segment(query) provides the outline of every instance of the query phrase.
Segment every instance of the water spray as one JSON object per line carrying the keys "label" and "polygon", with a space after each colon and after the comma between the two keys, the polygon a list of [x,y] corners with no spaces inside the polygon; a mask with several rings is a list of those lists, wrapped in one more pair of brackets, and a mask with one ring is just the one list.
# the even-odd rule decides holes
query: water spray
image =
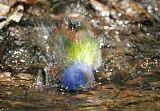
{"label": "water spray", "polygon": [[[51,80],[55,80],[58,78],[60,82],[62,87],[69,91],[73,91],[82,90],[82,91],[87,90],[92,88],[95,81],[93,70],[96,70],[99,66],[97,60],[97,58],[99,62],[101,58],[101,52],[99,48],[98,40],[94,37],[88,34],[89,33],[82,34],[80,34],[84,36],[78,36],[77,32],[68,28],[68,27],[61,26],[54,29],[54,30],[48,37],[45,42],[45,48],[47,45],[48,49],[46,51],[46,55],[47,57],[51,56],[55,59],[53,64],[52,61],[47,61],[49,62],[46,69],[48,69],[46,73]],[[56,71],[59,67],[59,71],[55,72],[53,67],[56,63],[56,67],[57,66]]]}

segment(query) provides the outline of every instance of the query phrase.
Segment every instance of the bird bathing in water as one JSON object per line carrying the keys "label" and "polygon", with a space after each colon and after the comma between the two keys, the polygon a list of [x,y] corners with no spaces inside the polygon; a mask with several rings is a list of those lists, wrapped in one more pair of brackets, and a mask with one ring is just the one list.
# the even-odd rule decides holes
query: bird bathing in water
{"label": "bird bathing in water", "polygon": [[[95,81],[95,79],[93,71],[99,68],[101,64],[101,49],[100,51],[98,40],[94,37],[90,35],[87,33],[82,31],[78,32],[79,34],[76,32],[68,28],[60,27],[62,28],[56,28],[48,38],[46,42],[49,47],[49,49],[46,56],[50,55],[54,56],[54,58],[59,67],[59,68],[52,67],[56,65],[51,65],[47,66],[48,74],[49,76],[50,74],[50,78],[58,79],[60,82],[62,87],[69,91],[76,91],[78,90],[82,91],[87,90],[93,88],[93,85]],[[55,71],[54,71],[56,69],[56,74]],[[59,71],[57,71],[58,68]]]}

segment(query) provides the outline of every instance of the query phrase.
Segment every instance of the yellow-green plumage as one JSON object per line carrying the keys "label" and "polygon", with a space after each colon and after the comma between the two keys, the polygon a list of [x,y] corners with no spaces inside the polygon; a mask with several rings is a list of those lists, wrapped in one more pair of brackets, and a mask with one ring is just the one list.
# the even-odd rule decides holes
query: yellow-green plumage
{"label": "yellow-green plumage", "polygon": [[70,47],[66,48],[66,64],[68,64],[74,62],[78,62],[83,63],[89,66],[90,67],[92,67],[94,61],[96,57],[96,51],[98,44],[93,38],[86,37],[86,38],[81,39],[76,41],[75,43],[71,43]]}

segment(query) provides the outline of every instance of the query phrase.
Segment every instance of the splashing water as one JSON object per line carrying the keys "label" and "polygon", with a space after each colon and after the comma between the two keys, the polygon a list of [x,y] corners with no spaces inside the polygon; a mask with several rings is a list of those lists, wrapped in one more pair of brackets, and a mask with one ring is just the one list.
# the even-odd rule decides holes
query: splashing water
{"label": "splashing water", "polygon": [[[76,33],[72,28],[74,27],[71,27],[71,30],[67,27],[70,26],[68,23],[69,22],[65,22],[68,26],[63,25],[59,27],[59,26],[52,30],[54,31],[50,32],[52,33],[48,32],[48,28],[46,29],[45,30],[41,23],[40,27],[42,26],[42,29],[38,29],[37,31],[45,31],[45,32],[37,33],[39,34],[35,39],[35,43],[36,43],[41,46],[39,47],[42,49],[42,53],[45,53],[46,58],[44,60],[47,66],[46,65],[45,72],[45,80],[46,85],[55,84],[56,78],[58,76],[53,70],[52,72],[50,71],[55,69],[51,67],[55,64],[57,64],[59,68],[58,71],[59,74],[61,79],[64,78],[63,74],[65,67],[73,62],[75,62],[85,64],[95,70],[100,67],[101,63],[101,52],[98,46],[98,42],[92,37],[88,37],[87,38],[88,34],[83,35],[76,37]],[[72,26],[73,25],[73,21],[71,21]],[[46,32],[46,34],[46,35],[43,34]],[[51,83],[51,81],[53,82],[55,83]],[[92,73],[89,74],[93,75]],[[80,25],[77,26],[80,27]],[[50,76],[51,74],[52,76],[52,77]],[[90,80],[93,81],[95,80]]]}
{"label": "splashing water", "polygon": [[[146,0],[142,1],[138,0],[132,0],[128,1],[124,0],[79,0],[78,4],[75,0],[72,0],[71,13],[66,11],[65,19],[61,20],[60,27],[54,22],[50,25],[42,22],[35,26],[32,33],[29,31],[32,27],[23,30],[30,33],[20,34],[22,27],[11,30],[11,38],[7,39],[8,43],[4,41],[5,45],[0,44],[0,56],[5,52],[1,59],[3,63],[7,64],[18,72],[19,70],[26,71],[31,70],[33,74],[37,74],[37,80],[34,88],[44,92],[33,92],[29,89],[24,87],[23,81],[18,81],[20,86],[11,87],[14,79],[10,79],[10,80],[5,87],[2,82],[0,93],[1,97],[1,110],[45,110],[80,110],[84,111],[89,110],[119,110],[123,109],[144,110],[156,109],[159,110],[159,88],[160,73],[159,69],[160,65],[159,37],[160,39],[159,22],[158,23],[159,15],[159,0]],[[67,54],[62,46],[66,45],[60,40],[56,40],[53,35],[63,29],[62,35],[67,35],[65,30],[70,29],[69,33],[74,32],[79,37],[85,37],[87,32],[91,38],[95,36],[97,41],[100,46],[100,50],[96,50],[98,54],[102,54],[102,59],[96,59],[93,64],[97,65],[98,61],[103,62],[102,66],[94,72],[94,77],[89,75],[80,75],[85,72],[93,74],[92,70],[97,68],[97,66],[85,69],[86,65],[78,63],[73,63],[66,68],[64,64],[66,63],[65,58]],[[68,77],[73,75],[69,71],[73,72],[77,71],[77,75],[82,81],[78,82],[69,80],[68,82],[64,80],[62,86],[66,89],[77,90],[77,86],[81,89],[91,86],[93,82],[87,84],[79,85],[86,80],[85,77],[90,78],[97,80],[96,81],[94,89],[81,94],[77,93],[67,93],[62,89],[61,84],[57,83],[60,77],[56,74],[65,72],[63,76],[67,79],[76,78],[76,76]],[[39,70],[34,72],[34,70],[27,68],[28,64],[33,66],[35,62],[44,64]],[[53,40],[59,41],[58,47],[53,47],[52,39]],[[34,40],[25,42],[23,39],[27,37],[32,40],[32,34],[34,34]],[[52,1],[56,1],[66,3],[66,0],[49,0]],[[71,86],[69,82],[73,82],[78,83]],[[0,41],[3,41],[3,37],[0,33]],[[86,70],[77,69],[77,68],[81,67]],[[1,75],[1,81],[3,81],[3,75]],[[0,64],[0,68],[5,67]],[[67,70],[64,71],[62,66]],[[16,92],[20,87],[20,91]],[[7,49],[6,51],[1,49]],[[64,51],[59,51],[60,49]],[[57,88],[60,92],[56,90]]]}

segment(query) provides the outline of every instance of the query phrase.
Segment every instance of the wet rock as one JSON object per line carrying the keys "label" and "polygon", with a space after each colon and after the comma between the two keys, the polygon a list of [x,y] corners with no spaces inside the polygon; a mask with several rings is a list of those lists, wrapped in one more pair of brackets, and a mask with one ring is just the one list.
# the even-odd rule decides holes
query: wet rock
{"label": "wet rock", "polygon": [[[30,16],[26,21],[22,21],[18,24],[12,23],[7,30],[2,30],[0,37],[0,56],[3,71],[19,72],[17,73],[11,73],[14,75],[18,74],[19,78],[6,76],[0,73],[0,96],[3,102],[2,104],[3,108],[15,108],[23,109],[24,107],[39,108],[46,110],[46,107],[51,109],[62,110],[66,110],[65,108],[73,110],[101,110],[139,110],[148,110],[152,109],[159,110],[160,103],[159,90],[160,71],[159,70],[160,62],[159,49],[160,45],[159,38],[159,23],[158,19],[159,13],[159,0],[143,0],[145,1],[133,0],[128,1],[122,0],[118,0],[114,1],[110,0],[91,0],[87,2],[74,1],[72,2],[52,0],[51,2],[56,4],[50,4],[52,8],[51,11],[50,17],[55,20],[54,16],[62,22],[52,22],[54,26],[58,24],[68,23],[73,22],[69,25],[70,29],[74,28],[79,31],[79,27],[77,28],[79,21],[85,24],[87,28],[93,30],[93,33],[99,38],[101,46],[103,62],[102,66],[95,72],[96,79],[96,83],[93,90],[83,94],[79,94],[64,92],[58,92],[55,88],[51,89],[40,90],[41,93],[30,90],[34,84],[44,86],[45,78],[42,72],[48,61],[47,59],[46,48],[45,44],[43,44],[45,39],[40,40],[37,45],[32,39],[38,36],[44,36],[42,30],[46,29],[47,30],[45,34],[53,30],[55,27],[50,27],[50,25],[38,26],[33,25]],[[37,74],[37,81],[33,84],[34,77],[29,72]],[[36,10],[42,9],[42,12],[50,13],[50,11],[47,10],[40,7]],[[48,20],[35,19],[35,21],[44,22],[48,23]],[[41,28],[41,31],[37,32],[35,30],[29,31],[35,28]],[[36,11],[38,18],[44,14],[40,15],[41,11]],[[66,4],[66,11],[59,10]],[[28,99],[29,103],[33,103],[33,105],[24,102]],[[7,31],[11,32],[5,37]],[[12,104],[7,103],[9,99]],[[85,30],[81,26],[80,30]],[[31,12],[35,7],[34,8],[30,8]],[[75,18],[78,22],[74,22]],[[46,92],[50,90],[50,94]],[[40,68],[39,72],[36,71]],[[9,93],[13,91],[13,94]],[[41,107],[43,103],[43,107]],[[59,93],[61,94],[54,94]]]}
{"label": "wet rock", "polygon": [[[34,64],[33,67],[30,67],[33,65],[28,65],[31,64],[37,63],[38,60],[39,62],[39,56],[40,52],[39,52],[37,47],[33,44],[32,43],[32,39],[30,39],[31,37],[30,31],[26,31],[27,29],[23,27],[17,26],[15,27],[10,27],[8,36],[4,36],[4,40],[1,43],[1,58],[2,69],[4,69],[4,65],[5,67],[8,63],[8,67],[10,67],[12,72],[18,72],[18,70],[24,72],[30,72],[32,70],[36,69]],[[28,27],[28,29],[30,28],[32,27]]]}
{"label": "wet rock", "polygon": [[15,77],[18,77],[22,80],[34,80],[36,78],[34,76],[28,73],[19,73],[15,75],[17,76]]}
{"label": "wet rock", "polygon": [[0,8],[1,12],[0,10],[0,16],[5,16],[9,13],[10,7],[10,6],[5,5],[1,3],[0,4]]}
{"label": "wet rock", "polygon": [[4,72],[0,74],[0,80],[1,84],[3,81],[4,83],[7,82],[11,82],[12,80],[11,73],[9,72]]}

